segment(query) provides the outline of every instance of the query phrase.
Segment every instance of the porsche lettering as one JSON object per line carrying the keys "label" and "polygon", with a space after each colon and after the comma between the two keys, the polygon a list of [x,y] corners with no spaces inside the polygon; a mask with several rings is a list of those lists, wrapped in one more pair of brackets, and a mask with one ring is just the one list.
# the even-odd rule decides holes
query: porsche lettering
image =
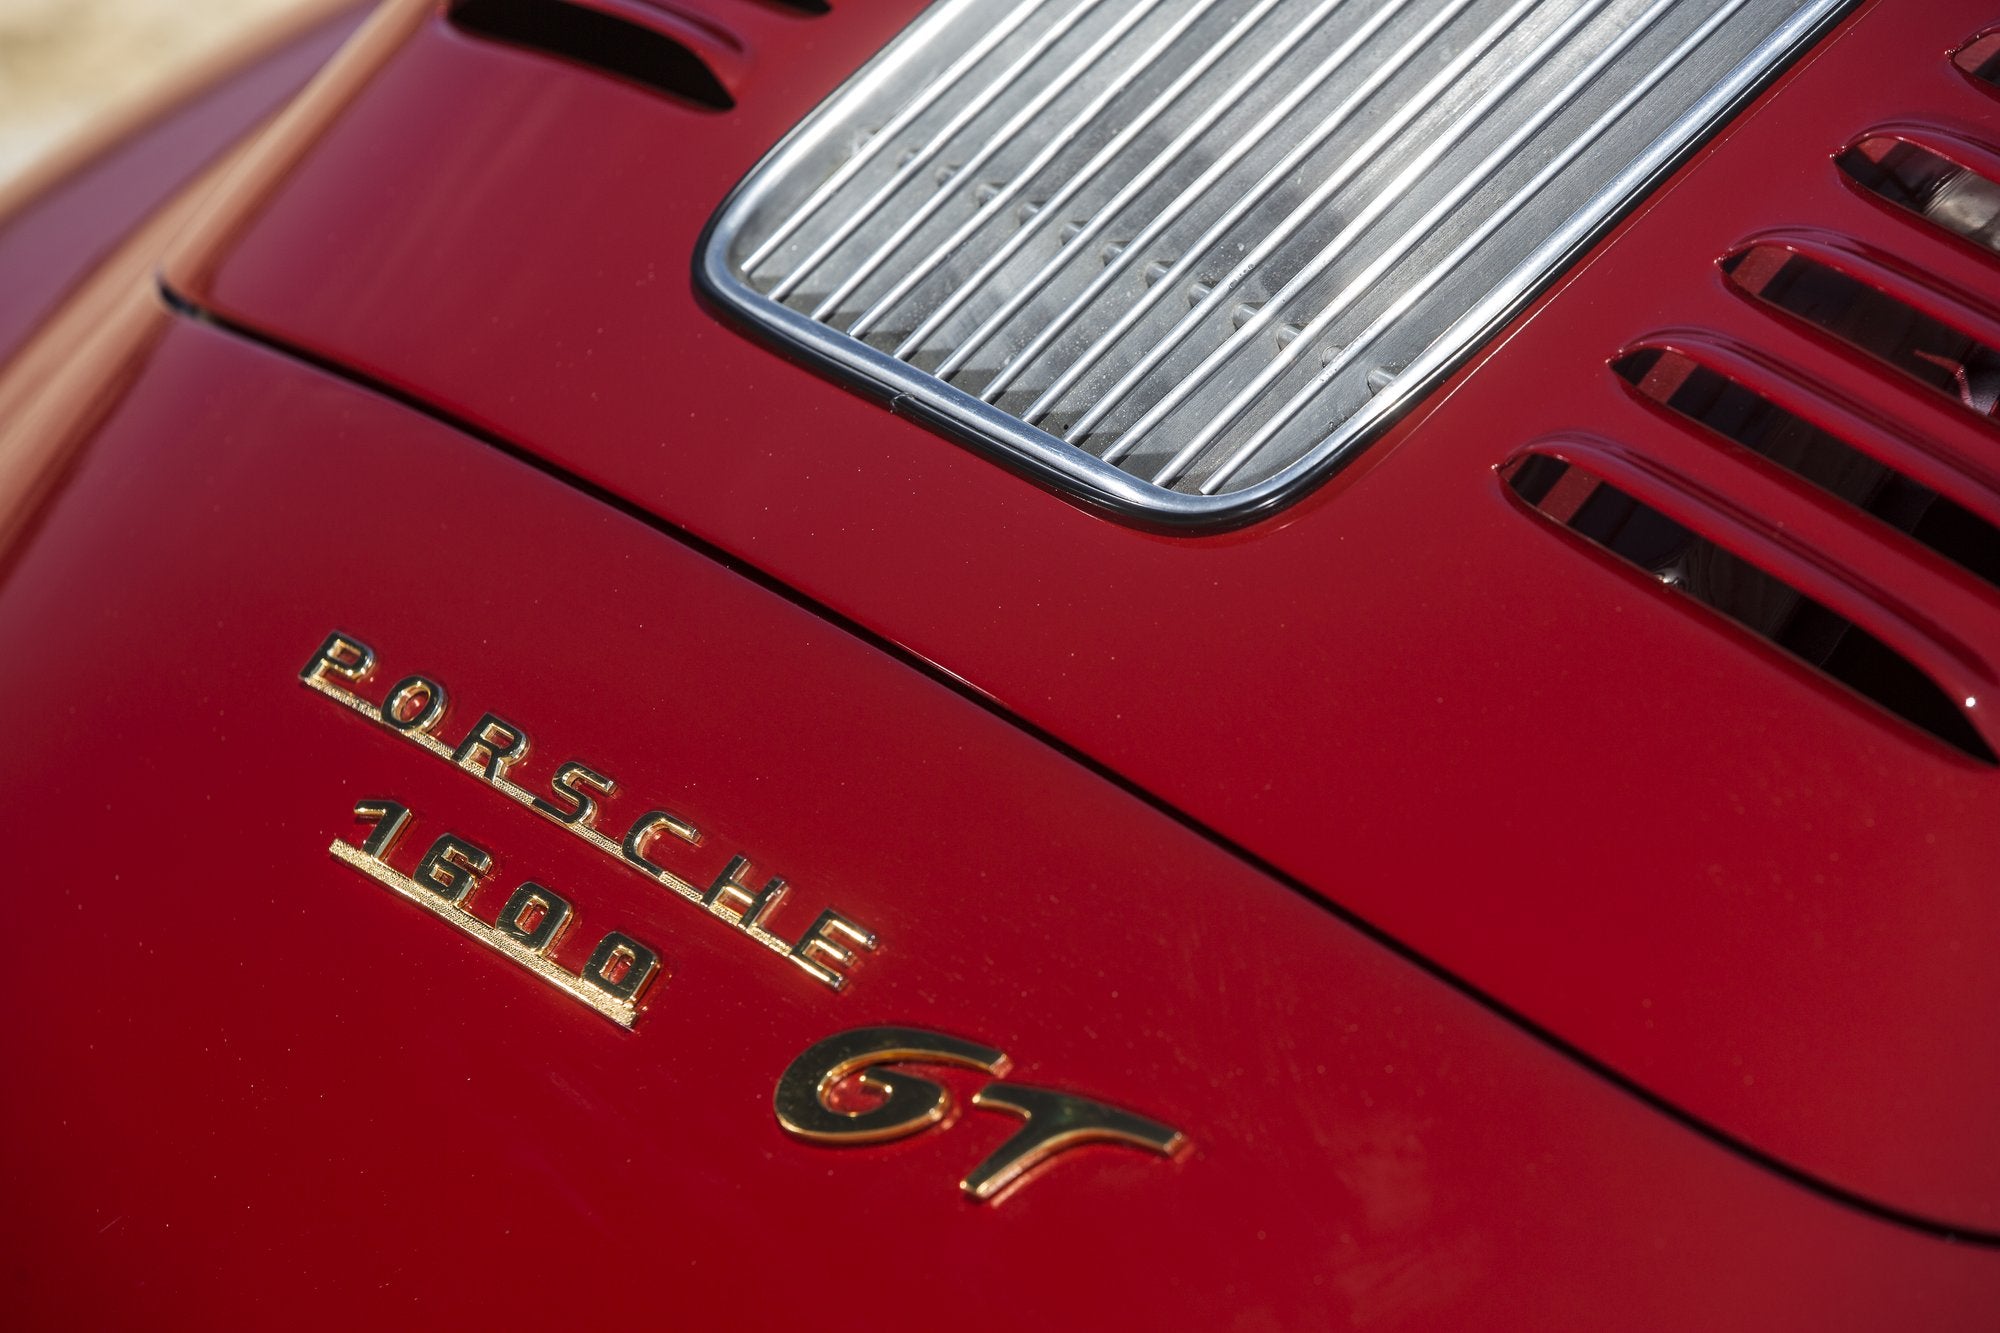
{"label": "porsche lettering", "polygon": [[613,835],[599,829],[605,801],[620,789],[615,779],[577,760],[564,763],[550,777],[546,796],[527,789],[510,776],[531,752],[528,731],[496,713],[484,710],[454,745],[440,735],[451,706],[444,684],[421,673],[404,676],[387,689],[379,706],[356,692],[376,678],[375,650],[351,635],[330,633],[299,673],[302,683],[451,764],[577,836],[607,856],[703,909],[707,914],[779,956],[831,990],[844,989],[861,954],[878,947],[875,933],[831,907],[824,908],[793,938],[778,934],[773,921],[791,888],[783,878],[771,877],[758,884],[748,855],[736,854],[705,888],[669,867],[667,851],[677,844],[700,846],[705,840],[699,827],[669,810],[650,807]]}

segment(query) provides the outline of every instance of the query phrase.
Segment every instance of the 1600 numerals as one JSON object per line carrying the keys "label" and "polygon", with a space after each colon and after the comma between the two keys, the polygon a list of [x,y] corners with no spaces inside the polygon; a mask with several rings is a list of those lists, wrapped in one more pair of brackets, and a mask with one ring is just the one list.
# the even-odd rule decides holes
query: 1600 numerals
{"label": "1600 numerals", "polygon": [[493,871],[493,857],[485,850],[450,832],[436,838],[408,875],[394,868],[390,861],[411,821],[410,810],[393,800],[371,799],[356,804],[355,816],[374,827],[359,845],[336,839],[329,848],[332,855],[625,1028],[633,1026],[643,993],[663,969],[658,952],[620,931],[607,932],[598,942],[580,972],[571,972],[553,960],[553,954],[575,919],[571,903],[551,890],[529,880],[513,890],[491,923],[474,913],[470,904],[476,887]]}

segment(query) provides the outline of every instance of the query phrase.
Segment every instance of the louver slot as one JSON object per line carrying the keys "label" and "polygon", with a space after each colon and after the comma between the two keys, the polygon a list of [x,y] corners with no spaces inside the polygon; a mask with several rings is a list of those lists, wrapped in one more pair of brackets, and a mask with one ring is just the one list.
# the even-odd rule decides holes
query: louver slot
{"label": "louver slot", "polygon": [[1911,661],[1861,627],[1762,568],[1692,530],[1588,470],[1550,453],[1528,452],[1510,461],[1499,473],[1511,492],[1535,511],[1577,537],[1645,572],[1660,584],[1708,608],[1813,669],[1976,760],[1993,765],[1997,757],[1951,697]]}
{"label": "louver slot", "polygon": [[564,58],[707,110],[726,111],[736,104],[727,87],[694,47],[651,25],[672,20],[653,10],[644,23],[619,15],[616,0],[599,0],[602,5],[566,0],[457,0],[450,9],[451,22],[463,31],[495,41]]}
{"label": "louver slot", "polygon": [[1953,61],[1965,74],[1993,88],[2000,87],[2000,29],[1980,35],[1954,54]]}
{"label": "louver slot", "polygon": [[1676,350],[1649,346],[1619,359],[1613,368],[1642,397],[1757,454],[1890,525],[1996,587],[2000,587],[2000,530],[1955,502],[1861,452],[1842,439]]}
{"label": "louver slot", "polygon": [[2000,185],[1987,174],[1942,155],[1922,144],[1890,136],[1875,136],[1862,140],[1835,158],[1838,166],[1858,186],[1988,251],[2000,252]]}
{"label": "louver slot", "polygon": [[1762,0],[943,0],[814,114],[739,190],[716,220],[702,273],[714,293],[762,327],[934,421],[1129,513],[1190,524],[1257,513],[1331,467],[1445,371],[1841,6]]}
{"label": "louver slot", "polygon": [[1948,395],[1972,411],[1990,418],[2000,407],[2000,325],[1986,336],[1968,330],[1993,322],[1910,278],[1829,248],[1789,242],[1756,244],[1724,260],[1722,268],[1732,285],[1751,298],[1793,316],[1877,358],[1914,379]]}

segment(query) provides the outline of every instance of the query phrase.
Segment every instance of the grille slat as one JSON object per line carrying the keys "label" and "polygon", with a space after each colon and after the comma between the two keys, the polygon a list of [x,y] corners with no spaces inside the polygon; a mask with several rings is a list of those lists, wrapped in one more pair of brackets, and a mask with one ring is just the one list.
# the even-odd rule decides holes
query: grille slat
{"label": "grille slat", "polygon": [[773,330],[953,428],[1125,510],[1180,523],[1258,513],[1340,461],[1453,364],[1841,7],[1840,0],[1077,0],[943,0],[808,120],[736,193],[713,229],[703,272],[719,296]]}
{"label": "grille slat", "polygon": [[[1400,50],[1256,181],[1255,185],[1206,230],[1096,341],[1079,351],[1049,387],[1020,413],[1029,424],[1039,423],[1072,386],[1194,269],[1233,227],[1271,195],[1313,153],[1342,128],[1375,90],[1421,53],[1426,40],[1473,0],[1455,0],[1428,28]],[[1274,114],[1259,124],[1236,156],[1225,155],[1165,210],[1143,236],[1150,240],[1204,198],[1226,171],[1265,143],[1281,118]],[[1306,86],[1314,91],[1329,77],[1341,71],[1356,52],[1408,2],[1400,0],[1380,10],[1377,23],[1360,31],[1323,64]],[[1003,385],[1041,353],[1061,330],[1053,328],[1035,340],[1005,370]],[[1076,304],[1077,314],[1104,289],[1094,284]]]}
{"label": "grille slat", "polygon": [[[1268,113],[1251,134],[1230,148],[1146,224],[1145,228],[1105,261],[1104,272],[1062,306],[1048,325],[1011,361],[997,370],[980,391],[981,400],[992,402],[1011,380],[1016,369],[1027,364],[1085,308],[1088,302],[1123,271],[1128,254],[1136,258],[1160,231],[1173,223],[1201,196],[1213,178],[1267,137],[1271,125],[1278,122],[1322,84],[1340,62],[1330,59]],[[1291,54],[1298,43],[1314,33],[1347,0],[1322,0],[1285,41],[1268,51],[1250,71],[1181,134],[1168,149],[1113,198],[1077,239],[1080,243],[1094,238],[1163,172],[1173,167],[1222,117],[1263,86],[1273,66]],[[937,372],[947,378],[994,335],[1029,301],[1048,290],[1068,257],[1060,253],[1048,260],[1026,285],[967,336]]]}
{"label": "grille slat", "polygon": [[[1346,0],[1322,0],[1286,37],[1270,49],[1156,158],[1109,200],[1073,242],[1080,246],[1093,241],[1157,180],[1183,160],[1220,120],[1265,86],[1273,68],[1290,55],[1302,41],[1316,33]],[[1178,219],[1202,193],[1215,170],[1213,166],[1166,205],[1139,233],[1106,257],[1102,273],[1060,307],[1046,326],[1009,362],[998,367],[978,393],[982,400],[992,402],[1012,379],[1015,370],[1030,363],[1049,339],[1056,336],[1084,310],[1088,301],[1124,270],[1129,255],[1136,259],[1159,231]],[[1057,252],[999,309],[963,338],[957,350],[947,357],[936,373],[947,380],[1031,300],[1050,291],[1060,270],[1076,253]],[[1309,95],[1337,64],[1327,61],[1307,85],[1294,89],[1250,136],[1224,152],[1219,162],[1236,160],[1265,138],[1270,124]]]}
{"label": "grille slat", "polygon": [[[921,176],[924,169],[953,142],[955,136],[997,102],[1018,81],[1026,77],[1043,56],[1054,48],[1104,0],[1091,0],[1086,6],[1075,6],[999,76],[956,110],[949,121],[898,167],[893,178],[852,210],[851,215],[805,259],[771,286],[771,298],[784,301],[848,239],[861,230],[904,184]],[[794,221],[794,229],[824,214],[825,205],[833,200],[830,193],[811,211],[799,211]],[[816,311],[815,318],[825,317]]]}
{"label": "grille slat", "polygon": [[[1448,256],[1406,291],[1209,475],[1200,488],[1204,494],[1214,494],[1233,478],[1350,365],[1385,334],[1402,312],[1418,302],[1476,252],[1485,239],[1529,203],[1576,158],[1608,130],[1638,100],[1694,53],[1715,30],[1749,0],[1731,0],[1666,56],[1662,63],[1587,127]],[[1584,83],[1681,0],[1659,0],[1630,27],[1627,38],[1600,56],[1577,83]],[[1352,300],[1353,286],[1343,293],[1343,300]]]}
{"label": "grille slat", "polygon": [[[918,286],[1000,213],[1072,142],[1073,131],[1053,137],[1008,183],[996,192],[938,248],[919,261],[847,329],[851,336],[864,336]],[[1172,53],[1177,43],[1223,0],[1199,0],[1153,41],[1143,54],[1106,83],[1077,116],[1073,128],[1091,125],[1130,87]],[[1145,110],[1117,134],[1054,195],[1039,205],[1038,217],[1058,207],[1074,193],[1087,187],[1130,137],[1135,137],[1172,103],[1169,99]],[[1026,107],[985,152],[998,153],[1032,119]],[[1191,71],[1204,70],[1228,50],[1214,47],[1200,57]],[[1107,52],[1121,34],[1114,28],[1103,48]],[[861,267],[865,269],[887,258],[880,251]],[[942,204],[947,196],[941,192],[934,202]],[[1134,20],[1144,11],[1134,9]]]}
{"label": "grille slat", "polygon": [[882,151],[896,141],[896,136],[956,86],[1019,27],[1055,0],[1021,0],[987,31],[984,37],[945,69],[940,76],[899,109],[891,119],[850,156],[805,199],[797,211],[783,221],[744,259],[744,270],[754,272],[839,190]]}
{"label": "grille slat", "polygon": [[[1267,302],[1262,304],[1221,346],[1211,352],[1125,431],[1118,446],[1121,451],[1141,442],[1154,427],[1231,363],[1361,240],[1424,179],[1433,165],[1485,124],[1487,117],[1580,27],[1601,12],[1611,0],[1595,0],[1580,7],[1440,133],[1422,145],[1399,142],[1404,125],[1363,149],[1369,157],[1415,148],[1409,164]],[[1339,297],[1300,326],[1300,334],[1262,368],[1250,372],[1250,380],[1153,475],[1154,484],[1165,486],[1185,471],[1188,464],[1327,331],[1344,307]],[[1511,141],[1475,166],[1473,173],[1460,180],[1431,213],[1362,272],[1364,277],[1404,257],[1414,240],[1511,158]],[[1436,96],[1461,78],[1467,68],[1503,41],[1516,23],[1534,8],[1537,0],[1523,0],[1480,43],[1469,48],[1419,94]],[[1535,126],[1560,103],[1552,102],[1529,123]]]}
{"label": "grille slat", "polygon": [[[816,319],[831,320],[846,297],[855,293],[892,255],[946,205],[961,197],[951,181],[976,179],[987,163],[1023,140],[1023,130],[1081,82],[1145,16],[1147,9],[1133,7],[1020,109],[965,162],[949,166],[950,175],[890,235],[863,256],[846,279],[813,311]],[[1065,125],[1051,136],[1051,148],[1066,147],[1073,139],[1075,125]],[[1123,91],[1122,82],[1111,91]],[[848,333],[859,336],[852,326]]]}
{"label": "grille slat", "polygon": [[[1255,244],[1201,300],[1073,423],[1065,437],[1076,443],[1095,429],[1215,314],[1287,244],[1304,236],[1346,186],[1389,155],[1402,133],[1459,80],[1478,58],[1496,46],[1540,0],[1518,0],[1503,18],[1402,104],[1385,124],[1341,163],[1320,185]],[[1349,224],[1271,298],[1280,308],[1338,256],[1362,229],[1394,204],[1422,172],[1408,170],[1377,193],[1358,218]],[[1100,456],[1114,462],[1130,453],[1153,424],[1202,384],[1219,364],[1212,353],[1187,370],[1192,379],[1180,378]],[[1413,167],[1425,166],[1454,144],[1471,126],[1462,124],[1448,129]],[[1243,344],[1238,329],[1217,351],[1225,353]],[[1417,41],[1405,50],[1412,56],[1423,54],[1428,42]],[[1261,304],[1249,322],[1261,330],[1265,319]]]}
{"label": "grille slat", "polygon": [[[1138,117],[1129,123],[973,273],[914,329],[894,351],[899,358],[907,359],[998,270],[1077,194],[1094,182],[1124,149],[1177,103],[1193,85],[1242,41],[1257,32],[1259,24],[1287,0],[1261,0],[1225,37],[1179,75]],[[1090,221],[1064,243],[1068,247],[1091,243],[1136,193],[1172,166],[1214,121],[1233,108],[1292,46],[1283,42],[1225,92],[1180,136],[1096,212]],[[948,379],[978,345],[976,333],[962,341],[935,373]],[[1023,303],[1042,289],[1032,285],[1012,300]],[[943,262],[942,254],[929,260],[929,270]],[[1342,0],[1321,4],[1322,11],[1329,11]]]}

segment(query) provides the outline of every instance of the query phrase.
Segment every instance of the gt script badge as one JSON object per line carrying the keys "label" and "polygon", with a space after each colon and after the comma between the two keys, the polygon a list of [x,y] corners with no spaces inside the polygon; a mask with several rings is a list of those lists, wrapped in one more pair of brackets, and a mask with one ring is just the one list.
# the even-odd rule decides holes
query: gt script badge
{"label": "gt script badge", "polygon": [[[952,1095],[939,1083],[890,1066],[911,1063],[965,1067],[999,1078],[1012,1066],[1005,1052],[946,1034],[917,1028],[869,1027],[836,1034],[809,1047],[782,1073],[774,1095],[774,1108],[780,1127],[795,1138],[830,1146],[872,1144],[903,1138],[949,1122]],[[1121,1108],[1070,1093],[1009,1082],[991,1082],[970,1098],[973,1107],[1015,1115],[1026,1123],[959,1182],[963,1193],[976,1202],[991,1202],[1025,1179],[1036,1167],[1062,1153],[1085,1144],[1121,1144],[1172,1159],[1188,1147],[1187,1137],[1173,1128]],[[872,1108],[848,1110],[831,1100],[848,1080],[856,1081],[879,1101]]]}
{"label": "gt script badge", "polygon": [[529,733],[495,713],[483,712],[454,747],[439,737],[450,706],[442,683],[420,674],[407,675],[389,687],[379,707],[355,691],[375,679],[375,650],[349,634],[331,633],[299,673],[302,683],[454,766],[575,835],[619,865],[667,889],[832,990],[842,990],[861,952],[877,948],[876,934],[831,907],[820,910],[798,936],[788,939],[773,931],[774,919],[790,888],[780,877],[754,887],[749,856],[736,854],[704,890],[655,858],[654,843],[665,840],[700,847],[705,836],[693,823],[666,809],[650,808],[629,821],[620,840],[599,831],[600,802],[620,789],[615,779],[575,759],[560,765],[551,777],[546,798],[516,784],[509,775],[530,753]]}

